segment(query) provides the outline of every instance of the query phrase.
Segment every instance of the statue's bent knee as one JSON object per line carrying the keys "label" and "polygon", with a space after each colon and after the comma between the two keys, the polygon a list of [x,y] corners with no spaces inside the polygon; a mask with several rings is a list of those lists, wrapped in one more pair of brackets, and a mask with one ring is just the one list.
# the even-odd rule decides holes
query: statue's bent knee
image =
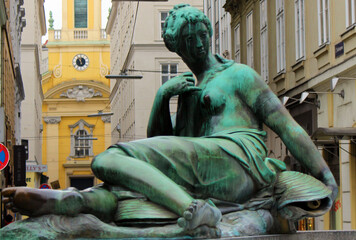
{"label": "statue's bent knee", "polygon": [[95,176],[99,177],[101,172],[102,172],[103,168],[103,163],[102,165],[104,155],[106,155],[106,153],[104,152],[94,157],[91,163],[91,168]]}

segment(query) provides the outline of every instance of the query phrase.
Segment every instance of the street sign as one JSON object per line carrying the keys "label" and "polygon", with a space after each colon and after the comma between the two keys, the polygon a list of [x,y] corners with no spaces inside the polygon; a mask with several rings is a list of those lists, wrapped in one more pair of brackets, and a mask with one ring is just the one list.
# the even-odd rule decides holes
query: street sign
{"label": "street sign", "polygon": [[0,170],[2,170],[8,165],[10,157],[9,156],[9,152],[7,148],[2,144],[0,142]]}
{"label": "street sign", "polygon": [[46,165],[26,165],[26,172],[47,172],[48,170],[48,166]]}
{"label": "street sign", "polygon": [[41,184],[39,188],[42,189],[51,189],[51,188],[48,184],[44,183],[42,184]]}

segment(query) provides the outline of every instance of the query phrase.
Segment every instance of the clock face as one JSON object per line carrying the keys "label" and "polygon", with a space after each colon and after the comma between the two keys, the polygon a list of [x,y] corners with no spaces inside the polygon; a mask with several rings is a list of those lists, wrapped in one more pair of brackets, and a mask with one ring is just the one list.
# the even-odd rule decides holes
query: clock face
{"label": "clock face", "polygon": [[88,67],[89,63],[89,59],[86,55],[82,54],[78,54],[73,58],[73,62],[72,62],[75,69],[80,70],[78,71],[82,71],[84,70]]}

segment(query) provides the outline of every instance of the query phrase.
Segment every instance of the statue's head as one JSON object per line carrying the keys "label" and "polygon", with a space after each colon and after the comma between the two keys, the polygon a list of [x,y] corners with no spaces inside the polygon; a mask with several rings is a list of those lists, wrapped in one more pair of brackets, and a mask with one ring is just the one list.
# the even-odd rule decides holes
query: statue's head
{"label": "statue's head", "polygon": [[199,22],[205,24],[207,28],[209,33],[209,37],[213,36],[212,35],[212,29],[210,21],[204,13],[198,9],[193,7],[188,4],[179,4],[174,6],[173,10],[170,10],[169,15],[166,20],[163,28],[163,32],[162,36],[164,40],[166,46],[170,51],[175,52],[180,56],[180,42],[182,38],[181,35],[182,29],[188,24],[195,24]]}

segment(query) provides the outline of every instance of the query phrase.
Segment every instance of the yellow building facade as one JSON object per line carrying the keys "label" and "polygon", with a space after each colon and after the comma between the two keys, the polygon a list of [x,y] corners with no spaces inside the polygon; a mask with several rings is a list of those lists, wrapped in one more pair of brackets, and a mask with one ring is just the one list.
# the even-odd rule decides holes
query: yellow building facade
{"label": "yellow building facade", "polygon": [[[110,61],[110,49],[109,40],[106,36],[105,31],[101,29],[101,0],[62,0],[62,29],[58,30],[53,29],[53,19],[49,20],[50,24],[48,32],[48,71],[42,77],[42,84],[44,99],[42,108],[43,124],[43,148],[42,152],[43,164],[48,165],[48,172],[44,172],[49,178],[48,182],[54,188],[61,188],[74,187],[81,189],[97,184],[98,180],[94,176],[90,168],[90,164],[93,157],[103,151],[109,146],[111,141],[110,132],[110,116],[97,114],[109,111],[109,96],[110,92],[109,81],[104,77],[109,73]],[[96,113],[98,116],[88,116]]]}

